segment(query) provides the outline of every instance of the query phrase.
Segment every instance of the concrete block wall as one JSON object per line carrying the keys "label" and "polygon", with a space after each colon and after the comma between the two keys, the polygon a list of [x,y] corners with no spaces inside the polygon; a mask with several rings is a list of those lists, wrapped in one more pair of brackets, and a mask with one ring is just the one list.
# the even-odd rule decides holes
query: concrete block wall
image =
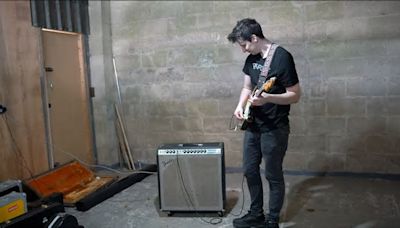
{"label": "concrete block wall", "polygon": [[[110,18],[112,53],[116,60],[128,130],[128,135],[135,158],[148,162],[155,162],[156,149],[161,143],[220,141],[226,142],[226,166],[241,167],[242,133],[229,130],[229,122],[238,100],[242,82],[241,68],[246,57],[237,46],[231,44],[225,39],[237,21],[245,17],[253,17],[261,23],[265,34],[269,39],[282,45],[293,54],[304,95],[299,103],[292,106],[291,119],[292,131],[289,148],[285,160],[285,170],[336,171],[382,173],[400,173],[400,67],[400,3],[393,1],[277,1],[111,1],[110,6]],[[100,129],[95,134],[100,135],[106,134]]]}

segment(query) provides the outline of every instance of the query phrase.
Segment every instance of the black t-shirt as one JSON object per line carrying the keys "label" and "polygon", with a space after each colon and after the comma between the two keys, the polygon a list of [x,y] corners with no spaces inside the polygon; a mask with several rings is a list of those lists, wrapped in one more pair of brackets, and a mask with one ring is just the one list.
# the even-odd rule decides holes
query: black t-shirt
{"label": "black t-shirt", "polygon": [[[276,50],[271,63],[267,78],[276,77],[276,80],[274,85],[268,93],[276,94],[286,93],[286,87],[291,87],[299,82],[294,61],[292,56],[288,51],[279,46]],[[250,124],[248,129],[252,131],[262,132],[266,132],[277,128],[290,126],[288,117],[290,109],[290,105],[282,105],[267,103],[262,106],[251,106],[251,113],[255,120]],[[261,54],[253,55],[250,54],[247,58],[243,70],[245,74],[250,76],[253,88],[256,86],[258,81],[261,70],[264,65],[265,59],[262,58]]]}

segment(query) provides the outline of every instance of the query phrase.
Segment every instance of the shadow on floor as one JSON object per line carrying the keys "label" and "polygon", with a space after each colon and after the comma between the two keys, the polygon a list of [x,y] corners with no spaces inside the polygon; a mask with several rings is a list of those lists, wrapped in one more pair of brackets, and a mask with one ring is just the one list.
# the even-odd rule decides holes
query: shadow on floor
{"label": "shadow on floor", "polygon": [[[291,221],[294,217],[296,215],[305,207],[307,203],[312,197],[313,192],[319,189],[321,190],[324,189],[329,188],[329,186],[320,186],[321,182],[323,181],[323,177],[314,177],[301,182],[291,187],[289,192],[286,196],[285,202],[287,202],[286,206],[282,209],[281,222],[287,222]],[[307,212],[312,212],[316,210],[310,207],[305,209]]]}

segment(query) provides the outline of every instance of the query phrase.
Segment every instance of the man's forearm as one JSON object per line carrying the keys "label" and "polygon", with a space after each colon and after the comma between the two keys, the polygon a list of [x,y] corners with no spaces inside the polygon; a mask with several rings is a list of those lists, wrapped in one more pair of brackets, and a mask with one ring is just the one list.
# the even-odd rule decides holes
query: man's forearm
{"label": "man's forearm", "polygon": [[242,88],[239,100],[237,107],[243,107],[246,103],[248,99],[250,94],[251,94],[251,90],[247,88],[243,87],[245,88]]}
{"label": "man's forearm", "polygon": [[262,96],[265,101],[265,102],[262,103],[272,103],[282,105],[286,105],[296,103],[299,101],[300,96],[298,93],[290,92],[285,92],[287,93],[279,94],[271,94],[263,93]]}

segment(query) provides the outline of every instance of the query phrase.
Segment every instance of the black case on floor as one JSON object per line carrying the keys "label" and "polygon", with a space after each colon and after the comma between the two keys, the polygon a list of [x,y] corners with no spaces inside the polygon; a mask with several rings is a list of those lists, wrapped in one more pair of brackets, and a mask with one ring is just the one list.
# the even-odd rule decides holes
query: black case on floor
{"label": "black case on floor", "polygon": [[59,213],[50,218],[49,221],[45,224],[45,228],[83,228],[83,226],[79,226],[77,219],[72,215],[63,213]]}

